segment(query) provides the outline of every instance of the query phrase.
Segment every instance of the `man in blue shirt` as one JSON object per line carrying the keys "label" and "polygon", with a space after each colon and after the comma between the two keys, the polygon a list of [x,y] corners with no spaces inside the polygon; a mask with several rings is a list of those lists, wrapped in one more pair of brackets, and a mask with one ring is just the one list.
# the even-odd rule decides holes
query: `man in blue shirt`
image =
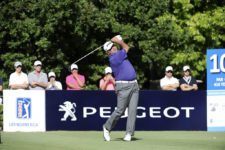
{"label": "man in blue shirt", "polygon": [[[126,129],[126,133],[124,139],[126,141],[131,141],[131,138],[134,134],[136,118],[137,108],[139,96],[139,89],[138,84],[136,78],[136,73],[132,65],[128,59],[128,58],[127,54],[129,50],[129,46],[123,41],[121,36],[117,35],[111,39],[111,41],[106,42],[103,47],[109,57],[110,66],[111,66],[116,82],[116,89],[115,89],[117,96],[117,109],[113,112],[111,116],[106,122],[103,126],[104,139],[107,141],[110,141],[110,137],[109,133],[116,124],[125,111],[128,106],[128,115]],[[122,47],[122,49],[118,50],[114,43],[115,43]]]}

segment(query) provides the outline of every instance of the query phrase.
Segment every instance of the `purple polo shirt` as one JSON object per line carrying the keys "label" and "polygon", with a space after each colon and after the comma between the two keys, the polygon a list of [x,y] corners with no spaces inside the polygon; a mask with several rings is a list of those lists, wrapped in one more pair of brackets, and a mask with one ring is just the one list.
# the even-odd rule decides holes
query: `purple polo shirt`
{"label": "purple polo shirt", "polygon": [[109,60],[110,64],[111,67],[116,80],[117,81],[121,80],[124,81],[131,81],[136,79],[136,73],[132,65],[128,59],[127,57],[128,57],[126,52],[123,48],[122,50],[119,50],[115,53],[109,56]]}

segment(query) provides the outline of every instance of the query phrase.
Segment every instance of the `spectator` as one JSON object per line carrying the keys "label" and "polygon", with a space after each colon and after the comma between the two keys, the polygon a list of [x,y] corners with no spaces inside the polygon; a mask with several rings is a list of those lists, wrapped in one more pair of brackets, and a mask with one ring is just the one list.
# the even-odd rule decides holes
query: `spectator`
{"label": "spectator", "polygon": [[56,76],[54,72],[49,72],[48,76],[49,80],[47,90],[62,90],[62,84],[58,81],[56,81]]}
{"label": "spectator", "polygon": [[196,79],[191,76],[191,71],[189,66],[184,66],[183,69],[183,78],[180,79],[180,87],[182,91],[185,91],[198,90],[197,82]]}
{"label": "spectator", "polygon": [[9,85],[10,89],[16,90],[17,89],[27,89],[28,87],[28,78],[27,74],[23,73],[22,70],[22,63],[18,61],[14,63],[15,72],[13,73],[11,73],[9,80]]}
{"label": "spectator", "polygon": [[0,96],[1,94],[1,93],[3,89],[3,82],[1,78],[0,79]]}
{"label": "spectator", "polygon": [[47,74],[43,72],[42,71],[42,64],[41,62],[37,60],[37,61],[34,62],[34,71],[28,74],[29,86],[30,84],[29,89],[34,90],[42,90],[46,89],[48,84],[47,85],[48,81]]}
{"label": "spectator", "polygon": [[115,90],[115,80],[112,75],[112,71],[111,67],[106,67],[105,70],[105,75],[100,81],[100,82],[99,86],[101,90]]}
{"label": "spectator", "polygon": [[179,86],[179,82],[177,78],[173,77],[173,70],[172,66],[167,66],[165,70],[165,77],[160,80],[160,86],[162,90],[176,91]]}
{"label": "spectator", "polygon": [[79,74],[78,71],[78,66],[76,64],[72,64],[70,67],[71,73],[71,75],[68,75],[66,78],[67,91],[68,90],[79,90],[84,89],[85,83],[85,78],[84,76]]}

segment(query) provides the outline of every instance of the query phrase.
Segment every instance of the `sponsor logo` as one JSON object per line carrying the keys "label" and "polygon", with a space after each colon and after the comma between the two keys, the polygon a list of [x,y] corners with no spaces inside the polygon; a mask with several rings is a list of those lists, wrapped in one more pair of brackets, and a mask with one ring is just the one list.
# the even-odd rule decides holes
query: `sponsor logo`
{"label": "sponsor logo", "polygon": [[64,115],[61,119],[61,121],[66,121],[69,116],[71,119],[71,121],[76,121],[77,119],[77,117],[75,115],[76,109],[75,111],[76,103],[73,103],[69,101],[65,101],[63,104],[65,105],[59,105],[59,110],[57,111],[63,111],[64,113]]}
{"label": "sponsor logo", "polygon": [[[195,110],[195,108],[193,107],[181,107],[179,108],[171,106],[169,107],[164,108],[158,107],[153,107],[145,108],[147,107],[138,106],[137,109],[137,118],[144,118],[148,117],[153,118],[168,118],[172,119],[182,117],[182,116],[185,118],[190,118],[191,116],[191,112]],[[101,118],[109,118],[111,114],[114,110],[110,107],[100,107],[99,110],[97,108],[91,107],[83,107],[83,118],[87,118],[98,113]],[[122,118],[126,118],[128,115],[128,109],[126,109],[123,116],[120,117]]]}
{"label": "sponsor logo", "polygon": [[[171,106],[163,108],[159,107],[146,107],[138,106],[137,109],[137,118],[143,118],[143,119],[148,117],[151,118],[166,118],[173,119],[181,117],[187,118],[191,118],[191,113],[196,109],[193,107],[177,107]],[[109,118],[113,112],[113,111],[117,109],[118,108],[106,107],[101,107],[97,108],[93,107],[85,107],[85,105],[82,109],[82,118],[89,118],[89,117],[98,115],[101,118]],[[64,117],[60,119],[62,120],[60,121],[66,121],[68,117],[71,117],[71,121],[76,121],[77,119],[77,117],[75,115],[75,111],[76,103],[74,102],[66,101],[65,100],[64,105],[59,105],[59,111],[64,111]],[[121,117],[122,118],[127,118],[128,116],[128,109],[126,109],[124,113]]]}
{"label": "sponsor logo", "polygon": [[17,118],[22,119],[30,119],[31,117],[31,98],[17,98]]}

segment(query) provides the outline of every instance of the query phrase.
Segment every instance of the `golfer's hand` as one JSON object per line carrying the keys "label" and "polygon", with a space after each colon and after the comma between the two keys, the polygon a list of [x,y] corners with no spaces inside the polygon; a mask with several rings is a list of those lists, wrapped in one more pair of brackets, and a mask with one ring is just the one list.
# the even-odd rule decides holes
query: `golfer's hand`
{"label": "golfer's hand", "polygon": [[121,40],[116,36],[115,36],[110,40],[115,43],[119,43]]}

